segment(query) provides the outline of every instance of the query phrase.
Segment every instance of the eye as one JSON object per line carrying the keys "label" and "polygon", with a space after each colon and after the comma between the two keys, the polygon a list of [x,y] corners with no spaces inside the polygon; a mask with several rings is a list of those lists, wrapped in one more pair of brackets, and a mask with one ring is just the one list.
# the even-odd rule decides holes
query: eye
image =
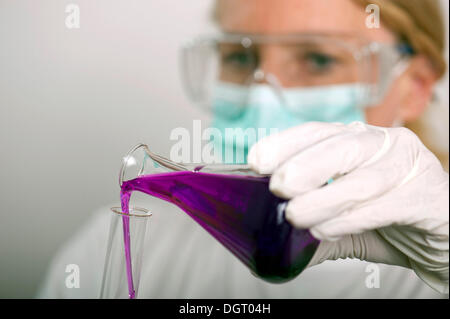
{"label": "eye", "polygon": [[315,72],[324,72],[328,71],[337,63],[337,59],[332,56],[328,54],[321,53],[315,52],[309,52],[305,54],[303,58],[305,63],[308,68],[308,70]]}
{"label": "eye", "polygon": [[223,55],[222,59],[222,63],[227,66],[230,66],[238,68],[246,68],[251,66],[254,64],[254,60],[250,55],[248,52],[232,52],[224,55]]}

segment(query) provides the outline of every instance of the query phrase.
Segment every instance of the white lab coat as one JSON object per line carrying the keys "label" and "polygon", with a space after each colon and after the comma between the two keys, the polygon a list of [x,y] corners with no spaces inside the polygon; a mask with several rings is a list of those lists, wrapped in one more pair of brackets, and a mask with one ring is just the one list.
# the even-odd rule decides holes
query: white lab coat
{"label": "white lab coat", "polygon": [[[147,208],[153,212],[147,233],[138,298],[448,298],[448,295],[441,295],[429,287],[418,278],[413,271],[399,267],[379,264],[379,288],[368,288],[366,282],[369,275],[374,274],[372,268],[367,268],[369,263],[357,260],[349,260],[327,261],[304,271],[296,279],[284,284],[271,284],[254,277],[245,266],[226,249],[188,216],[176,207],[162,201],[151,199],[138,205]],[[99,298],[111,213],[106,206],[97,212],[76,235],[73,239],[64,245],[51,264],[47,275],[38,293],[38,298]],[[67,288],[65,280],[68,275],[65,271],[67,264],[78,264],[80,271],[80,288]]]}

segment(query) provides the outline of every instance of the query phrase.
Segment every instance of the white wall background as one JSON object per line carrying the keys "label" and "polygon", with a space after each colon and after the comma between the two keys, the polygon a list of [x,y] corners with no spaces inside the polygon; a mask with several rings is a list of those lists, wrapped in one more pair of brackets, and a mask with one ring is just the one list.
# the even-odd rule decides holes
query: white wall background
{"label": "white wall background", "polygon": [[[178,48],[183,40],[211,29],[209,14],[211,0],[134,0],[130,1],[120,0],[0,0],[0,204],[0,298],[32,297],[51,257],[62,243],[69,238],[96,208],[118,201],[118,172],[121,158],[130,147],[139,142],[146,142],[158,153],[169,154],[169,131],[176,126],[191,127],[193,118],[204,118],[203,114],[191,107],[184,94],[178,75]],[[71,31],[65,27],[65,6],[71,2],[79,5],[81,10],[81,29]],[[446,84],[441,90],[448,102],[448,89]],[[442,0],[447,16],[448,22],[448,1]]]}

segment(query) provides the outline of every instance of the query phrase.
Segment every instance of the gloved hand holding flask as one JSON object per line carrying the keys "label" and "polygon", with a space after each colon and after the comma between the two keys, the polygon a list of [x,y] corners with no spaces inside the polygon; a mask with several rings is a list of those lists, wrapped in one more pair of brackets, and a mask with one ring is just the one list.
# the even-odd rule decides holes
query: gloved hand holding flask
{"label": "gloved hand holding flask", "polygon": [[382,128],[357,122],[346,125],[342,124],[311,122],[262,139],[249,150],[248,163],[256,172],[271,175],[270,188],[276,195],[290,200],[286,209],[286,218],[297,228],[309,228],[314,237],[323,240],[308,267],[324,261],[350,257],[380,263],[403,266],[413,269],[419,277],[432,287],[443,293],[448,293],[449,207],[449,178],[436,157],[424,146],[416,135],[406,128]]}

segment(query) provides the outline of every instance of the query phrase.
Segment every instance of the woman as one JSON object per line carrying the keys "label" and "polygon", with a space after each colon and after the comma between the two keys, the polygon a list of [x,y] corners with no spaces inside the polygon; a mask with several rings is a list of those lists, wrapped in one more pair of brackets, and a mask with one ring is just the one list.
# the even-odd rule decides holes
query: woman
{"label": "woman", "polygon": [[[442,56],[443,32],[436,0],[380,1],[342,0],[328,1],[302,0],[218,0],[214,16],[225,35],[215,39],[199,40],[186,49],[186,63],[216,59],[217,63],[213,78],[197,77],[191,67],[185,78],[191,94],[199,102],[213,106],[213,126],[223,131],[227,128],[277,128],[283,131],[263,139],[255,145],[226,139],[219,144],[225,151],[230,148],[248,153],[248,162],[255,171],[272,174],[271,191],[290,200],[285,216],[295,227],[310,228],[314,236],[323,240],[308,267],[298,278],[284,285],[271,285],[252,277],[245,268],[224,249],[184,215],[161,203],[151,204],[166,210],[153,223],[152,235],[156,244],[148,243],[148,255],[142,275],[140,297],[192,298],[265,297],[279,298],[318,297],[435,297],[448,292],[448,175],[433,154],[420,142],[421,118],[432,99],[433,86],[446,70]],[[105,245],[107,217],[102,214],[70,243],[55,261],[41,295],[45,297],[98,297]],[[63,266],[70,263],[78,263],[82,282],[79,289],[65,289]],[[378,5],[382,21],[378,28],[365,9],[369,3]],[[213,84],[208,95],[200,89],[204,83]],[[369,278],[374,270],[379,278],[370,284]],[[364,260],[327,261],[348,257]],[[398,126],[410,126],[416,134]],[[329,178],[335,179],[328,186],[322,187]],[[436,152],[445,164],[445,155]]]}

